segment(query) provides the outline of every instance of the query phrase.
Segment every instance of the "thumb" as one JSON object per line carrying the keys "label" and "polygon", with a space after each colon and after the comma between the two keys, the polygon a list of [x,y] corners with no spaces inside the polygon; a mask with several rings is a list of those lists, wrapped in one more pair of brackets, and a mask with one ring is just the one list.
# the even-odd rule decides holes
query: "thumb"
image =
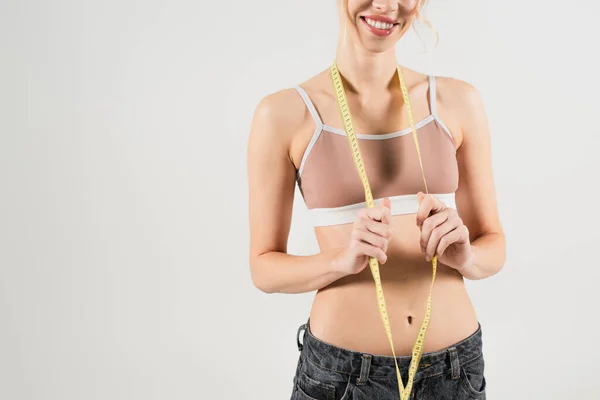
{"label": "thumb", "polygon": [[382,204],[390,210],[391,210],[391,202],[389,198],[387,197],[386,197],[382,200]]}
{"label": "thumb", "polygon": [[423,200],[426,195],[422,192],[420,190],[417,194],[417,196],[419,203]]}

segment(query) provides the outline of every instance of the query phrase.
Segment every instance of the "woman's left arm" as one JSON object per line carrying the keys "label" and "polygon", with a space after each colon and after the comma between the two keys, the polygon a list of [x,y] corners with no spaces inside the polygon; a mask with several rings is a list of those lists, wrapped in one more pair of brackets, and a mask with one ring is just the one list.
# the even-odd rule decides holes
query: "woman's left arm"
{"label": "woman's left arm", "polygon": [[438,254],[439,261],[452,267],[468,279],[474,280],[487,278],[499,272],[505,263],[506,245],[504,233],[499,219],[492,168],[490,131],[480,94],[475,88],[466,82],[446,77],[438,92],[448,106],[443,109],[448,113],[447,118],[443,116],[452,126],[451,132],[460,133],[461,140],[456,153],[459,171],[459,185],[455,194],[456,210],[448,209],[438,200],[430,196],[420,195],[420,205],[417,222],[422,232],[421,245],[429,260],[433,254]]}
{"label": "woman's left arm", "polygon": [[473,255],[472,262],[458,270],[466,279],[482,279],[493,275],[500,271],[505,262],[505,236],[499,219],[494,181],[493,177],[490,133],[486,115],[480,94],[475,88],[466,82],[456,81],[453,83],[462,88],[454,93],[458,100],[452,104],[459,107],[455,110],[461,129],[462,142],[457,151],[457,158],[459,170],[459,185],[455,195],[458,214],[468,229],[471,248]]}

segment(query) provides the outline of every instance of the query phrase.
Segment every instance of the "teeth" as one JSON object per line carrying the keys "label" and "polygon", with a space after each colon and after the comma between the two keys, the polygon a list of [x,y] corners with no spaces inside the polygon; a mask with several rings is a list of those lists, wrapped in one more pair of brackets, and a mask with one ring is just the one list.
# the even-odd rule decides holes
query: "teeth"
{"label": "teeth", "polygon": [[377,21],[372,20],[368,18],[365,18],[365,20],[369,25],[374,27],[378,29],[387,30],[391,29],[394,26],[392,25],[394,24]]}

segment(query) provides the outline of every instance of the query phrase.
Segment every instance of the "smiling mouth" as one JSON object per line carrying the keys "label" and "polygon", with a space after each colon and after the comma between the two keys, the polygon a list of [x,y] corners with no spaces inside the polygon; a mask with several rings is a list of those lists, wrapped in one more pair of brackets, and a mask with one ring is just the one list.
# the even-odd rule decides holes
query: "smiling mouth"
{"label": "smiling mouth", "polygon": [[369,31],[378,36],[387,36],[391,34],[395,28],[401,24],[397,22],[394,23],[376,20],[368,17],[362,16],[361,15],[361,19],[369,30]]}

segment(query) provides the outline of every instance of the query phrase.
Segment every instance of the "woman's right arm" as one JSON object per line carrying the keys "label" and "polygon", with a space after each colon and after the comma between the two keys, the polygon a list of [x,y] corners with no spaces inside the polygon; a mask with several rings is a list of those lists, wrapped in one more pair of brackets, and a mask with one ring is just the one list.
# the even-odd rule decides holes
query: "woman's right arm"
{"label": "woman's right arm", "polygon": [[283,90],[263,98],[256,108],[249,135],[247,151],[247,163],[249,190],[250,266],[252,280],[255,286],[265,293],[303,293],[317,290],[349,274],[360,272],[369,263],[365,254],[373,255],[385,263],[387,246],[391,234],[389,230],[389,206],[362,210],[353,230],[352,238],[348,247],[333,249],[310,256],[287,255],[287,244],[291,221],[295,187],[296,169],[290,158],[291,140],[295,131],[302,125],[305,117],[303,104],[297,95],[289,90]]}
{"label": "woman's right arm", "polygon": [[247,153],[247,164],[249,187],[250,268],[252,281],[257,288],[267,293],[303,293],[319,289],[346,275],[335,268],[333,261],[338,251],[334,250],[308,256],[287,255],[287,244],[291,221],[295,187],[296,169],[289,156],[292,136],[290,130],[297,126],[302,117],[303,108],[293,107],[292,93],[284,90],[270,95],[262,99],[256,108],[249,135]]}

